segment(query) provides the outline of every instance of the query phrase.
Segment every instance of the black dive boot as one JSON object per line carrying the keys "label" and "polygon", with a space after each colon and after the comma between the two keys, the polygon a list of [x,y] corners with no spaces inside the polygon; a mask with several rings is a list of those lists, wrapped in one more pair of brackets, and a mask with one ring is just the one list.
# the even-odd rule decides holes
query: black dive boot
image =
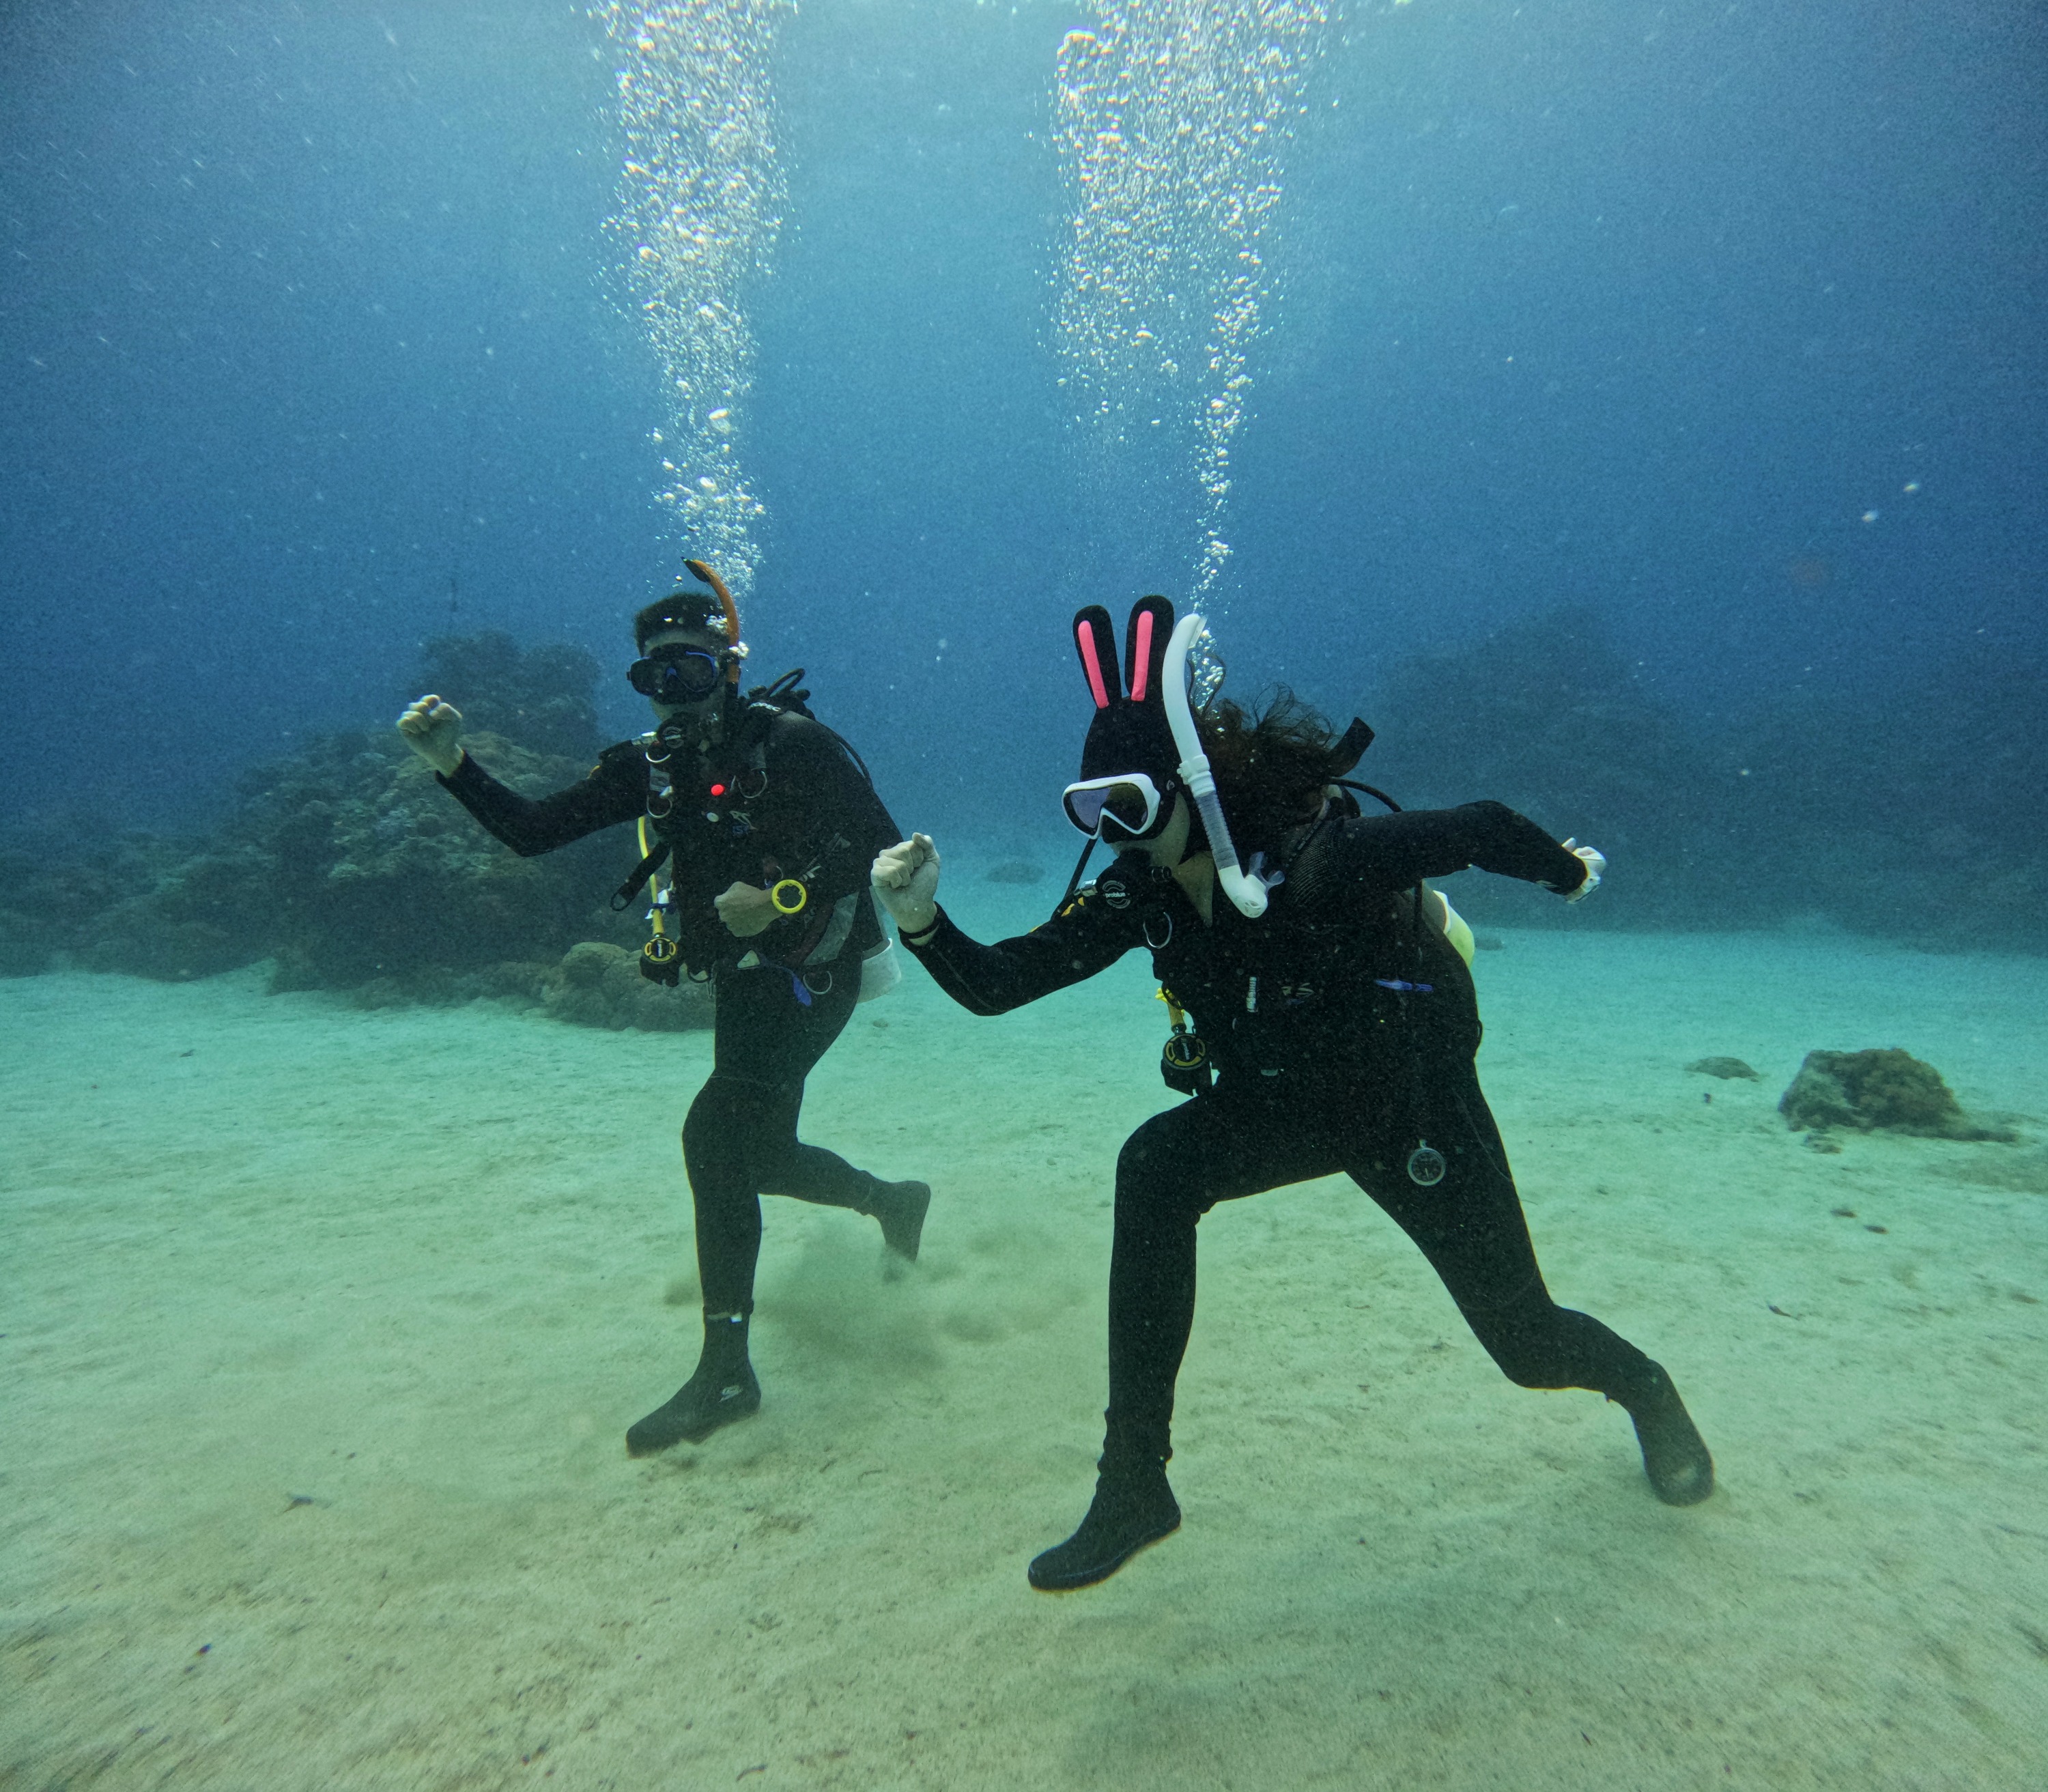
{"label": "black dive boot", "polygon": [[866,1210],[879,1222],[887,1250],[910,1263],[917,1260],[923,1225],[933,1194],[929,1185],[921,1181],[883,1182],[876,1178],[876,1189]]}
{"label": "black dive boot", "polygon": [[1173,1533],[1180,1526],[1181,1515],[1165,1474],[1166,1456],[1118,1450],[1113,1435],[1100,1461],[1097,1487],[1090,1508],[1076,1531],[1062,1543],[1037,1556],[1028,1566],[1027,1578],[1035,1589],[1052,1592],[1072,1590],[1105,1581],[1138,1551]]}
{"label": "black dive boot", "polygon": [[1646,1473],[1658,1499],[1673,1506],[1687,1506],[1704,1501],[1714,1490],[1714,1468],[1709,1451],[1665,1370],[1653,1363],[1650,1376],[1641,1388],[1620,1400],[1632,1419],[1640,1445]]}
{"label": "black dive boot", "polygon": [[693,1375],[671,1399],[631,1426],[626,1435],[628,1454],[635,1456],[655,1453],[681,1441],[700,1442],[720,1427],[756,1413],[761,1403],[761,1391],[747,1355],[748,1314],[706,1316],[704,1351]]}

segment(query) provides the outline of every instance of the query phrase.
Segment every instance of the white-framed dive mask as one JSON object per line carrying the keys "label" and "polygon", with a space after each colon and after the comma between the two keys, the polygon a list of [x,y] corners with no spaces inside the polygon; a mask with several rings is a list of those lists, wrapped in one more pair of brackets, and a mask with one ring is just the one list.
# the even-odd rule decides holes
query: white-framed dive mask
{"label": "white-framed dive mask", "polygon": [[1069,785],[1061,795],[1064,810],[1071,824],[1080,832],[1112,845],[1119,839],[1140,840],[1152,837],[1160,828],[1169,790],[1162,793],[1149,775],[1141,773],[1120,773]]}

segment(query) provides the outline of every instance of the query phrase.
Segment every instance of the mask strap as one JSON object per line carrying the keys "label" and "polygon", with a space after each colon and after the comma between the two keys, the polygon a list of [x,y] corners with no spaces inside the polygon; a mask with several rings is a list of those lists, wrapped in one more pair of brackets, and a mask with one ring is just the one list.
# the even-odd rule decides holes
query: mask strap
{"label": "mask strap", "polygon": [[1086,840],[1065,891],[1058,906],[1061,909],[1071,900],[1080,885],[1082,875],[1096,844],[1096,837],[1092,834]]}

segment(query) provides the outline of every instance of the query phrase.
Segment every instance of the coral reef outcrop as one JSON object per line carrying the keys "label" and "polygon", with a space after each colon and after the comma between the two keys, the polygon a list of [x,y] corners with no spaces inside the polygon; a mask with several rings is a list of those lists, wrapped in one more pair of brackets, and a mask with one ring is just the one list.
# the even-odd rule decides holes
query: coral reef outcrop
{"label": "coral reef outcrop", "polygon": [[1868,1132],[1881,1131],[1953,1140],[2011,1142],[2016,1135],[2008,1129],[1980,1125],[1967,1116],[1937,1069],[1896,1047],[1852,1052],[1811,1051],[1778,1104],[1791,1129],[1824,1133],[1837,1127]]}
{"label": "coral reef outcrop", "polygon": [[709,984],[685,979],[674,988],[656,984],[640,974],[638,951],[592,940],[576,944],[543,978],[540,990],[549,1013],[575,1023],[614,1030],[681,1030],[711,1026],[712,994]]}
{"label": "coral reef outcrop", "polygon": [[[663,1029],[708,1025],[708,1003],[638,978],[638,913],[614,914],[606,898],[638,852],[626,836],[599,837],[540,858],[521,859],[485,833],[390,729],[327,734],[248,774],[224,822],[202,839],[122,836],[90,851],[22,843],[1,861],[0,972],[34,972],[65,955],[81,967],[180,981],[270,959],[274,989],[345,991],[366,1005],[512,996],[586,1024]],[[466,746],[498,778],[530,797],[565,786],[584,774],[599,745],[595,717],[595,662],[580,648],[521,649],[506,635],[487,634],[429,642],[416,688],[440,691],[464,712]],[[638,988],[619,981],[620,960]]]}
{"label": "coral reef outcrop", "polygon": [[594,692],[601,668],[586,649],[559,643],[522,649],[512,637],[498,630],[469,636],[447,636],[430,640],[421,648],[417,688],[443,695],[463,711],[468,730],[502,735],[540,754],[584,758],[599,744]]}

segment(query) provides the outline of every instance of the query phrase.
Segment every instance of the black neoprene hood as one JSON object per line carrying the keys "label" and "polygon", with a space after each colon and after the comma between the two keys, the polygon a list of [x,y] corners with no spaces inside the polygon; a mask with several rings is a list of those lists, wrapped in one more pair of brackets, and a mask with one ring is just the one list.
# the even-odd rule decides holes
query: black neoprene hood
{"label": "black neoprene hood", "polygon": [[1079,780],[1082,782],[1129,773],[1145,773],[1163,793],[1173,781],[1178,761],[1171,733],[1163,717],[1153,712],[1129,708],[1098,712],[1091,724],[1084,746]]}
{"label": "black neoprene hood", "polygon": [[[1080,780],[1084,782],[1124,773],[1144,773],[1163,793],[1173,783],[1180,759],[1160,688],[1160,673],[1173,621],[1173,606],[1162,596],[1142,599],[1131,613],[1121,668],[1110,615],[1099,605],[1087,606],[1074,618],[1075,641],[1096,709],[1084,744]],[[1121,673],[1128,675],[1128,693]]]}

